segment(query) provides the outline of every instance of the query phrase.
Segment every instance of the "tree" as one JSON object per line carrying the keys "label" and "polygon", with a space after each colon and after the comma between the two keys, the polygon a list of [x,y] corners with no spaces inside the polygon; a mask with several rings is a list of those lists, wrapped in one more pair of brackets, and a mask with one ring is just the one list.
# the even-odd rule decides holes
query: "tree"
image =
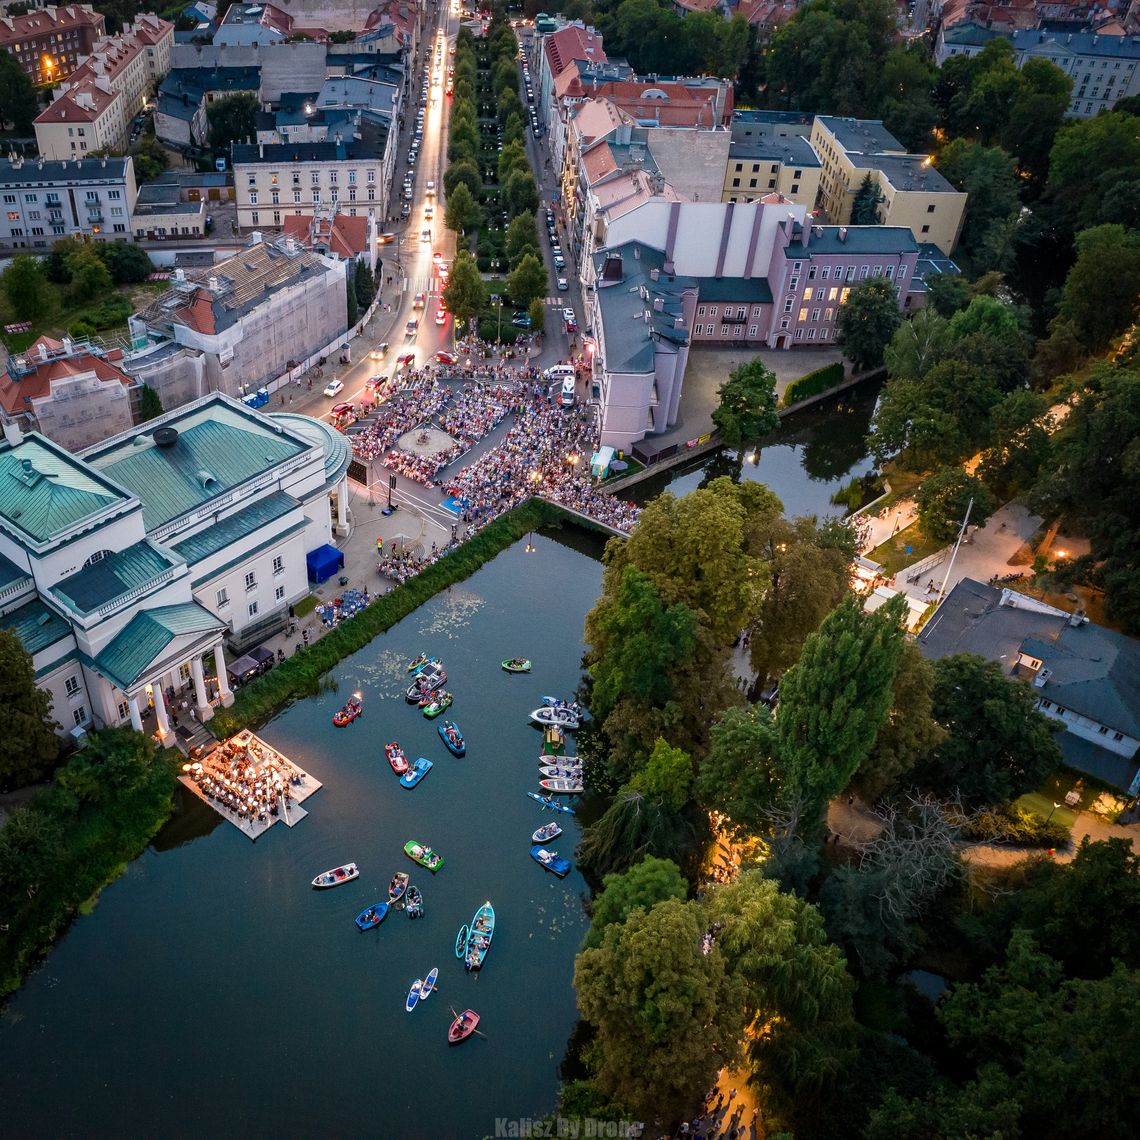
{"label": "tree", "polygon": [[54,299],[40,260],[27,254],[18,254],[11,261],[0,277],[0,282],[14,316],[20,320],[35,323],[43,320],[52,310]]}
{"label": "tree", "polygon": [[975,273],[1002,267],[1019,201],[1019,187],[1014,163],[1009,154],[997,147],[990,147],[962,138],[951,141],[938,155],[938,169],[953,186],[968,195],[965,218],[957,250]]}
{"label": "tree", "polygon": [[689,801],[689,793],[693,780],[693,770],[691,758],[683,750],[670,747],[665,740],[658,738],[644,767],[635,773],[629,785],[633,790],[651,798],[672,812],[680,813]]}
{"label": "tree", "polygon": [[919,525],[925,535],[933,540],[948,543],[955,539],[969,509],[969,522],[976,526],[983,526],[997,506],[996,500],[981,479],[968,473],[960,467],[942,467],[924,480],[916,495]]}
{"label": "tree", "polygon": [[609,874],[624,871],[645,857],[652,856],[682,862],[695,837],[695,830],[687,818],[662,800],[626,784],[622,786],[610,805],[599,819],[585,828],[578,850],[579,864],[584,873],[600,879]]}
{"label": "tree", "polygon": [[546,294],[549,282],[546,269],[539,257],[532,253],[525,253],[508,275],[506,281],[506,289],[512,300],[521,308],[527,308],[536,299],[543,298]]}
{"label": "tree", "polygon": [[74,301],[81,303],[104,297],[114,289],[110,273],[103,261],[91,247],[85,246],[68,256],[67,265],[71,278],[70,292]]}
{"label": "tree", "polygon": [[1069,121],[1058,130],[1050,153],[1047,194],[1053,207],[1073,231],[1117,219],[1103,212],[1103,204],[1111,189],[1134,178],[1140,163],[1140,136],[1137,131],[1138,120],[1135,116],[1115,110],[1103,112],[1089,119]]}
{"label": "tree", "polygon": [[465,182],[460,182],[448,198],[445,214],[445,223],[448,228],[459,234],[479,225],[482,217],[481,209],[473,197]]}
{"label": "tree", "polygon": [[1045,775],[1061,762],[1060,750],[1054,738],[1057,725],[1036,709],[1036,696],[1028,684],[1005,676],[999,664],[967,653],[943,657],[935,663],[934,717],[948,733],[937,749],[914,769],[917,780],[924,786],[943,794],[959,794],[967,804],[1001,804],[1038,786]]}
{"label": "tree", "polygon": [[1117,224],[1106,224],[1082,231],[1076,237],[1077,259],[1066,277],[1059,310],[1060,318],[1071,322],[1080,340],[1089,352],[1101,352],[1136,319],[1140,289],[1140,234]]}
{"label": "tree", "polygon": [[530,173],[531,169],[529,160],[523,141],[504,145],[503,151],[499,152],[497,167],[498,182],[505,185],[512,173]]}
{"label": "tree", "polygon": [[167,153],[154,136],[146,135],[136,145],[132,153],[136,176],[139,183],[153,181],[166,169],[169,161]]}
{"label": "tree", "polygon": [[10,122],[18,135],[31,136],[34,132],[33,122],[40,110],[39,103],[33,84],[15,57],[6,50],[0,53],[0,122]]}
{"label": "tree", "polygon": [[538,205],[538,192],[533,174],[528,171],[515,170],[508,178],[501,193],[501,199],[508,215],[512,218],[525,212],[534,212]]}
{"label": "tree", "polygon": [[909,381],[918,380],[943,358],[949,336],[948,321],[928,306],[900,324],[884,354],[884,360],[889,376]]}
{"label": "tree", "polygon": [[120,240],[109,242],[99,242],[94,244],[95,251],[106,265],[115,285],[145,282],[154,270],[154,265],[147,253],[138,245]]}
{"label": "tree", "polygon": [[365,260],[357,260],[355,266],[353,285],[359,307],[365,309],[372,304],[377,292],[377,281],[372,271]]}
{"label": "tree", "polygon": [[249,92],[238,92],[216,99],[207,106],[208,140],[210,148],[216,152],[225,151],[232,143],[255,138],[257,116],[260,110],[260,103],[256,94]]}
{"label": "tree", "polygon": [[526,253],[537,253],[539,249],[534,214],[530,212],[524,212],[512,219],[507,228],[505,240],[505,249],[510,265],[515,266]]}
{"label": "tree", "polygon": [[1008,501],[1033,487],[1051,452],[1048,411],[1049,404],[1045,397],[1020,388],[1010,393],[993,409],[991,446],[984,452],[977,473],[999,501]]}
{"label": "tree", "polygon": [[449,200],[460,183],[466,185],[474,202],[482,188],[482,180],[477,165],[473,162],[465,160],[450,164],[444,174],[443,179],[443,187],[445,195]]}
{"label": "tree", "polygon": [[707,955],[700,948],[706,922],[700,905],[669,898],[648,911],[635,910],[624,923],[607,927],[600,947],[583,950],[576,960],[574,983],[581,1015],[598,1033],[589,1056],[597,1084],[642,1116],[676,1118],[686,1113],[722,1066],[736,1056],[740,986],[726,976],[724,959],[715,944]]}
{"label": "tree", "polygon": [[898,306],[898,297],[891,282],[880,276],[861,283],[852,289],[845,304],[840,309],[838,328],[838,341],[857,372],[882,366],[885,351],[901,321]]}
{"label": "tree", "polygon": [[803,802],[803,819],[810,831],[821,822],[829,800],[845,788],[870,751],[889,710],[894,678],[901,658],[904,635],[905,598],[894,598],[875,613],[864,613],[860,598],[847,598],[825,618],[818,631],[807,638],[799,661],[781,679],[777,717],[778,757],[789,794]]}
{"label": "tree", "polygon": [[346,326],[351,329],[355,326],[359,318],[359,306],[354,286],[352,282],[347,282],[346,293]]}
{"label": "tree", "polygon": [[454,258],[448,280],[441,293],[448,312],[452,313],[457,324],[467,321],[479,314],[485,302],[485,290],[475,260],[467,250],[459,249]]}
{"label": "tree", "polygon": [[879,207],[884,198],[877,184],[868,172],[864,178],[852,202],[852,208],[850,224],[858,226],[881,224],[882,220],[879,213]]}
{"label": "tree", "polygon": [[896,44],[889,49],[882,71],[878,111],[887,129],[911,151],[928,152],[933,144],[933,130],[938,120],[938,112],[932,100],[932,93],[938,73],[929,55],[929,49],[920,39]]}
{"label": "tree", "polygon": [[724,826],[737,833],[753,835],[765,830],[770,810],[781,798],[781,769],[775,760],[776,750],[775,729],[768,709],[761,704],[726,709],[713,726],[708,754],[701,764],[696,783],[697,798],[703,807],[727,817]]}
{"label": "tree", "polygon": [[742,458],[746,443],[771,433],[779,426],[775,389],[776,375],[757,358],[734,369],[727,381],[718,388],[719,403],[712,413],[713,424],[727,445],[738,449],[738,457]]}
{"label": "tree", "polygon": [[164,414],[164,409],[158,393],[149,385],[144,383],[141,388],[140,395],[140,409],[139,416],[140,422],[146,422]]}
{"label": "tree", "polygon": [[16,635],[0,628],[0,707],[5,708],[5,731],[0,734],[0,787],[27,784],[42,776],[59,755],[59,741],[54,732],[58,726],[51,718],[51,696],[37,687],[31,658]]}
{"label": "tree", "polygon": [[688,894],[688,885],[676,863],[650,856],[642,860],[623,873],[606,875],[601,892],[595,895],[592,906],[592,920],[584,944],[587,948],[600,946],[606,929],[609,925],[624,923],[635,909],[650,910],[657,904],[668,899],[685,900]]}
{"label": "tree", "polygon": [[531,320],[531,332],[535,334],[541,334],[544,330],[546,309],[543,298],[534,298],[526,310]]}

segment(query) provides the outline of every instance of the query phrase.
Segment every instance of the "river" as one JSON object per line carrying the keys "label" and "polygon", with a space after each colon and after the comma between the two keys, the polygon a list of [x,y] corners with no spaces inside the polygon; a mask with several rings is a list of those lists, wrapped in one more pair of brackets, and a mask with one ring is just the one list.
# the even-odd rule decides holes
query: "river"
{"label": "river", "polygon": [[[0,1027],[0,1101],[8,1135],[163,1136],[257,1134],[465,1138],[494,1134],[496,1117],[537,1117],[556,1107],[558,1069],[576,1020],[572,963],[587,924],[582,905],[585,884],[576,870],[560,882],[529,859],[530,833],[551,816],[522,793],[536,787],[540,734],[526,720],[542,693],[570,694],[579,680],[583,619],[601,589],[600,545],[590,536],[533,535],[533,554],[520,543],[424,606],[335,670],[337,689],[295,704],[259,732],[325,784],[308,802],[309,816],[291,830],[279,824],[254,844],[194,798],[180,793],[181,808],[154,843],[70,930],[3,1012]],[[405,662],[422,649],[442,656],[456,700],[452,712],[467,736],[467,758],[453,759],[418,710],[404,702]],[[352,917],[386,892],[396,870],[410,871],[425,897],[426,916],[414,922],[393,911],[379,929],[359,934]],[[493,902],[499,923],[482,977],[467,975],[453,953],[456,932],[486,898]],[[384,759],[382,745],[392,738],[436,765],[416,789],[403,790]],[[447,1047],[450,1006],[477,1008],[486,1037]],[[352,859],[362,865],[361,879],[332,891],[314,892],[308,884],[317,872]],[[401,850],[409,837],[429,843],[447,860],[437,876],[415,867]],[[403,1002],[411,981],[439,966],[440,991],[407,1015]],[[333,729],[330,716],[354,689],[364,693],[365,713],[352,727]],[[566,834],[550,846],[571,857],[579,834],[574,817],[559,816]],[[517,654],[535,660],[530,676],[508,676],[498,663]]]}

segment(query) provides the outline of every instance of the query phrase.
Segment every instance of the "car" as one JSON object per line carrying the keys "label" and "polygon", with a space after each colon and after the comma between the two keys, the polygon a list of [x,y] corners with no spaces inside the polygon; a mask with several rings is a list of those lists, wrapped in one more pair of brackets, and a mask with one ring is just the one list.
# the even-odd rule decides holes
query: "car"
{"label": "car", "polygon": [[344,390],[345,385],[340,379],[334,379],[325,386],[323,393],[326,397],[332,397],[337,395]]}
{"label": "car", "polygon": [[510,323],[515,327],[528,330],[532,327],[532,318],[527,314],[524,313],[520,314],[515,314]]}
{"label": "car", "polygon": [[430,242],[432,237],[430,228],[424,228],[421,232],[421,242]]}
{"label": "car", "polygon": [[565,319],[565,325],[567,333],[575,333],[579,331],[579,327],[575,318],[572,316]]}
{"label": "car", "polygon": [[434,209],[430,202],[425,205],[424,212],[425,220],[432,220],[434,216]]}
{"label": "car", "polygon": [[405,186],[402,191],[402,196],[404,200],[410,202],[413,196],[413,189],[409,186]]}
{"label": "car", "polygon": [[425,185],[425,194],[429,197],[433,197],[435,194],[435,184],[433,180],[428,180]]}
{"label": "car", "polygon": [[561,255],[555,255],[552,260],[556,271],[561,271],[565,269],[566,261]]}
{"label": "car", "polygon": [[396,359],[396,370],[406,367],[411,367],[415,361],[415,352],[409,352],[401,355]]}
{"label": "car", "polygon": [[446,324],[447,316],[447,310],[442,306],[437,309],[435,316],[435,324],[441,326]]}
{"label": "car", "polygon": [[415,150],[411,150],[408,155],[408,161],[409,165],[415,165],[417,158],[417,153]]}
{"label": "car", "polygon": [[393,232],[383,232],[378,237],[378,244],[389,244],[396,240],[396,234]]}
{"label": "car", "polygon": [[447,365],[456,365],[458,361],[457,355],[445,350],[438,350],[435,355],[437,362]]}
{"label": "car", "polygon": [[331,407],[331,415],[338,417],[354,414],[355,410],[355,406],[351,403],[347,402],[341,402]]}
{"label": "car", "polygon": [[419,320],[414,318],[406,321],[405,331],[407,336],[414,337],[418,334]]}
{"label": "car", "polygon": [[418,292],[414,295],[413,304],[413,308],[418,309],[423,308],[426,302],[426,294],[423,292]]}
{"label": "car", "polygon": [[214,220],[212,215],[206,215],[205,220],[205,228],[208,230],[212,229],[214,224]]}
{"label": "car", "polygon": [[379,359],[386,355],[390,343],[382,341],[377,343],[372,349],[370,354],[372,358]]}
{"label": "car", "polygon": [[389,379],[388,375],[384,374],[379,374],[371,377],[366,381],[364,387],[366,391],[374,393],[385,385]]}
{"label": "car", "polygon": [[401,213],[400,215],[402,219],[407,219],[410,215],[410,207],[408,203],[404,203],[401,208]]}
{"label": "car", "polygon": [[557,279],[557,287],[558,291],[568,291],[569,286],[566,278],[561,277]]}
{"label": "car", "polygon": [[442,261],[442,253],[439,251],[435,251],[433,254],[433,263],[439,265]]}

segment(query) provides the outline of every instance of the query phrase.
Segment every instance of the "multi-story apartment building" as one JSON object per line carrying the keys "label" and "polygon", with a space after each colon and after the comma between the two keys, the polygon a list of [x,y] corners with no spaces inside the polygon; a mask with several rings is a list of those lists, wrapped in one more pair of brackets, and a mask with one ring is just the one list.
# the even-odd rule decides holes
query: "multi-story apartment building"
{"label": "multi-story apartment building", "polygon": [[124,99],[122,93],[114,89],[108,79],[100,77],[58,89],[57,97],[35,120],[34,125],[40,157],[55,161],[71,158],[82,158],[99,151],[123,150],[126,139],[126,122],[123,109]]}
{"label": "multi-story apartment building", "polygon": [[812,116],[794,112],[765,112],[743,111],[733,115],[728,160],[726,167],[722,201],[749,202],[775,192],[812,210],[816,205],[823,165],[805,134],[810,131]]}
{"label": "multi-story apartment building", "polygon": [[86,4],[71,4],[66,6],[36,9],[24,15],[0,17],[0,50],[7,50],[36,85],[58,82],[74,70],[83,56],[90,54],[95,42],[105,34],[105,18]]}
{"label": "multi-story apartment building", "polygon": [[155,114],[155,133],[160,140],[175,147],[187,148],[204,144],[208,136],[207,106],[216,99],[242,92],[258,94],[261,83],[261,67],[244,66],[175,67],[168,73],[159,90]]}
{"label": "multi-story apartment building", "polygon": [[373,146],[356,140],[309,143],[234,145],[232,153],[239,228],[280,227],[286,214],[315,215],[327,212],[330,207],[351,217],[366,216],[371,212],[378,218],[387,217],[388,195],[395,159],[395,132],[376,124],[377,136]]}
{"label": "multi-story apartment building", "polygon": [[0,247],[9,250],[47,250],[59,237],[76,236],[92,239],[110,239],[127,236],[137,194],[132,158],[128,156],[53,161],[13,158],[0,162]]}

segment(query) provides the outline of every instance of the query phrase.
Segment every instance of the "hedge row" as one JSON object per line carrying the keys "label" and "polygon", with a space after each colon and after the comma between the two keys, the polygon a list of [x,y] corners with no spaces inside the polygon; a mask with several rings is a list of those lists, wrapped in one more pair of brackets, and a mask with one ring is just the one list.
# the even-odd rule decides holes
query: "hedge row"
{"label": "hedge row", "polygon": [[993,843],[1007,843],[1020,846],[1037,847],[1061,847],[1070,841],[1070,832],[1062,823],[1046,820],[1036,813],[1012,804],[1007,804],[980,812],[963,830],[963,836],[969,839]]}
{"label": "hedge row", "polygon": [[784,406],[788,407],[804,399],[820,394],[838,386],[844,379],[845,374],[842,362],[836,362],[814,371],[792,382],[785,391],[783,402]]}
{"label": "hedge row", "polygon": [[445,588],[470,576],[487,562],[531,531],[563,521],[560,509],[539,499],[532,499],[495,520],[469,540],[387,594],[379,596],[356,615],[339,623],[335,628],[238,692],[231,708],[217,710],[211,728],[219,738],[227,737],[246,727],[261,722],[294,699],[317,694],[322,676]]}

